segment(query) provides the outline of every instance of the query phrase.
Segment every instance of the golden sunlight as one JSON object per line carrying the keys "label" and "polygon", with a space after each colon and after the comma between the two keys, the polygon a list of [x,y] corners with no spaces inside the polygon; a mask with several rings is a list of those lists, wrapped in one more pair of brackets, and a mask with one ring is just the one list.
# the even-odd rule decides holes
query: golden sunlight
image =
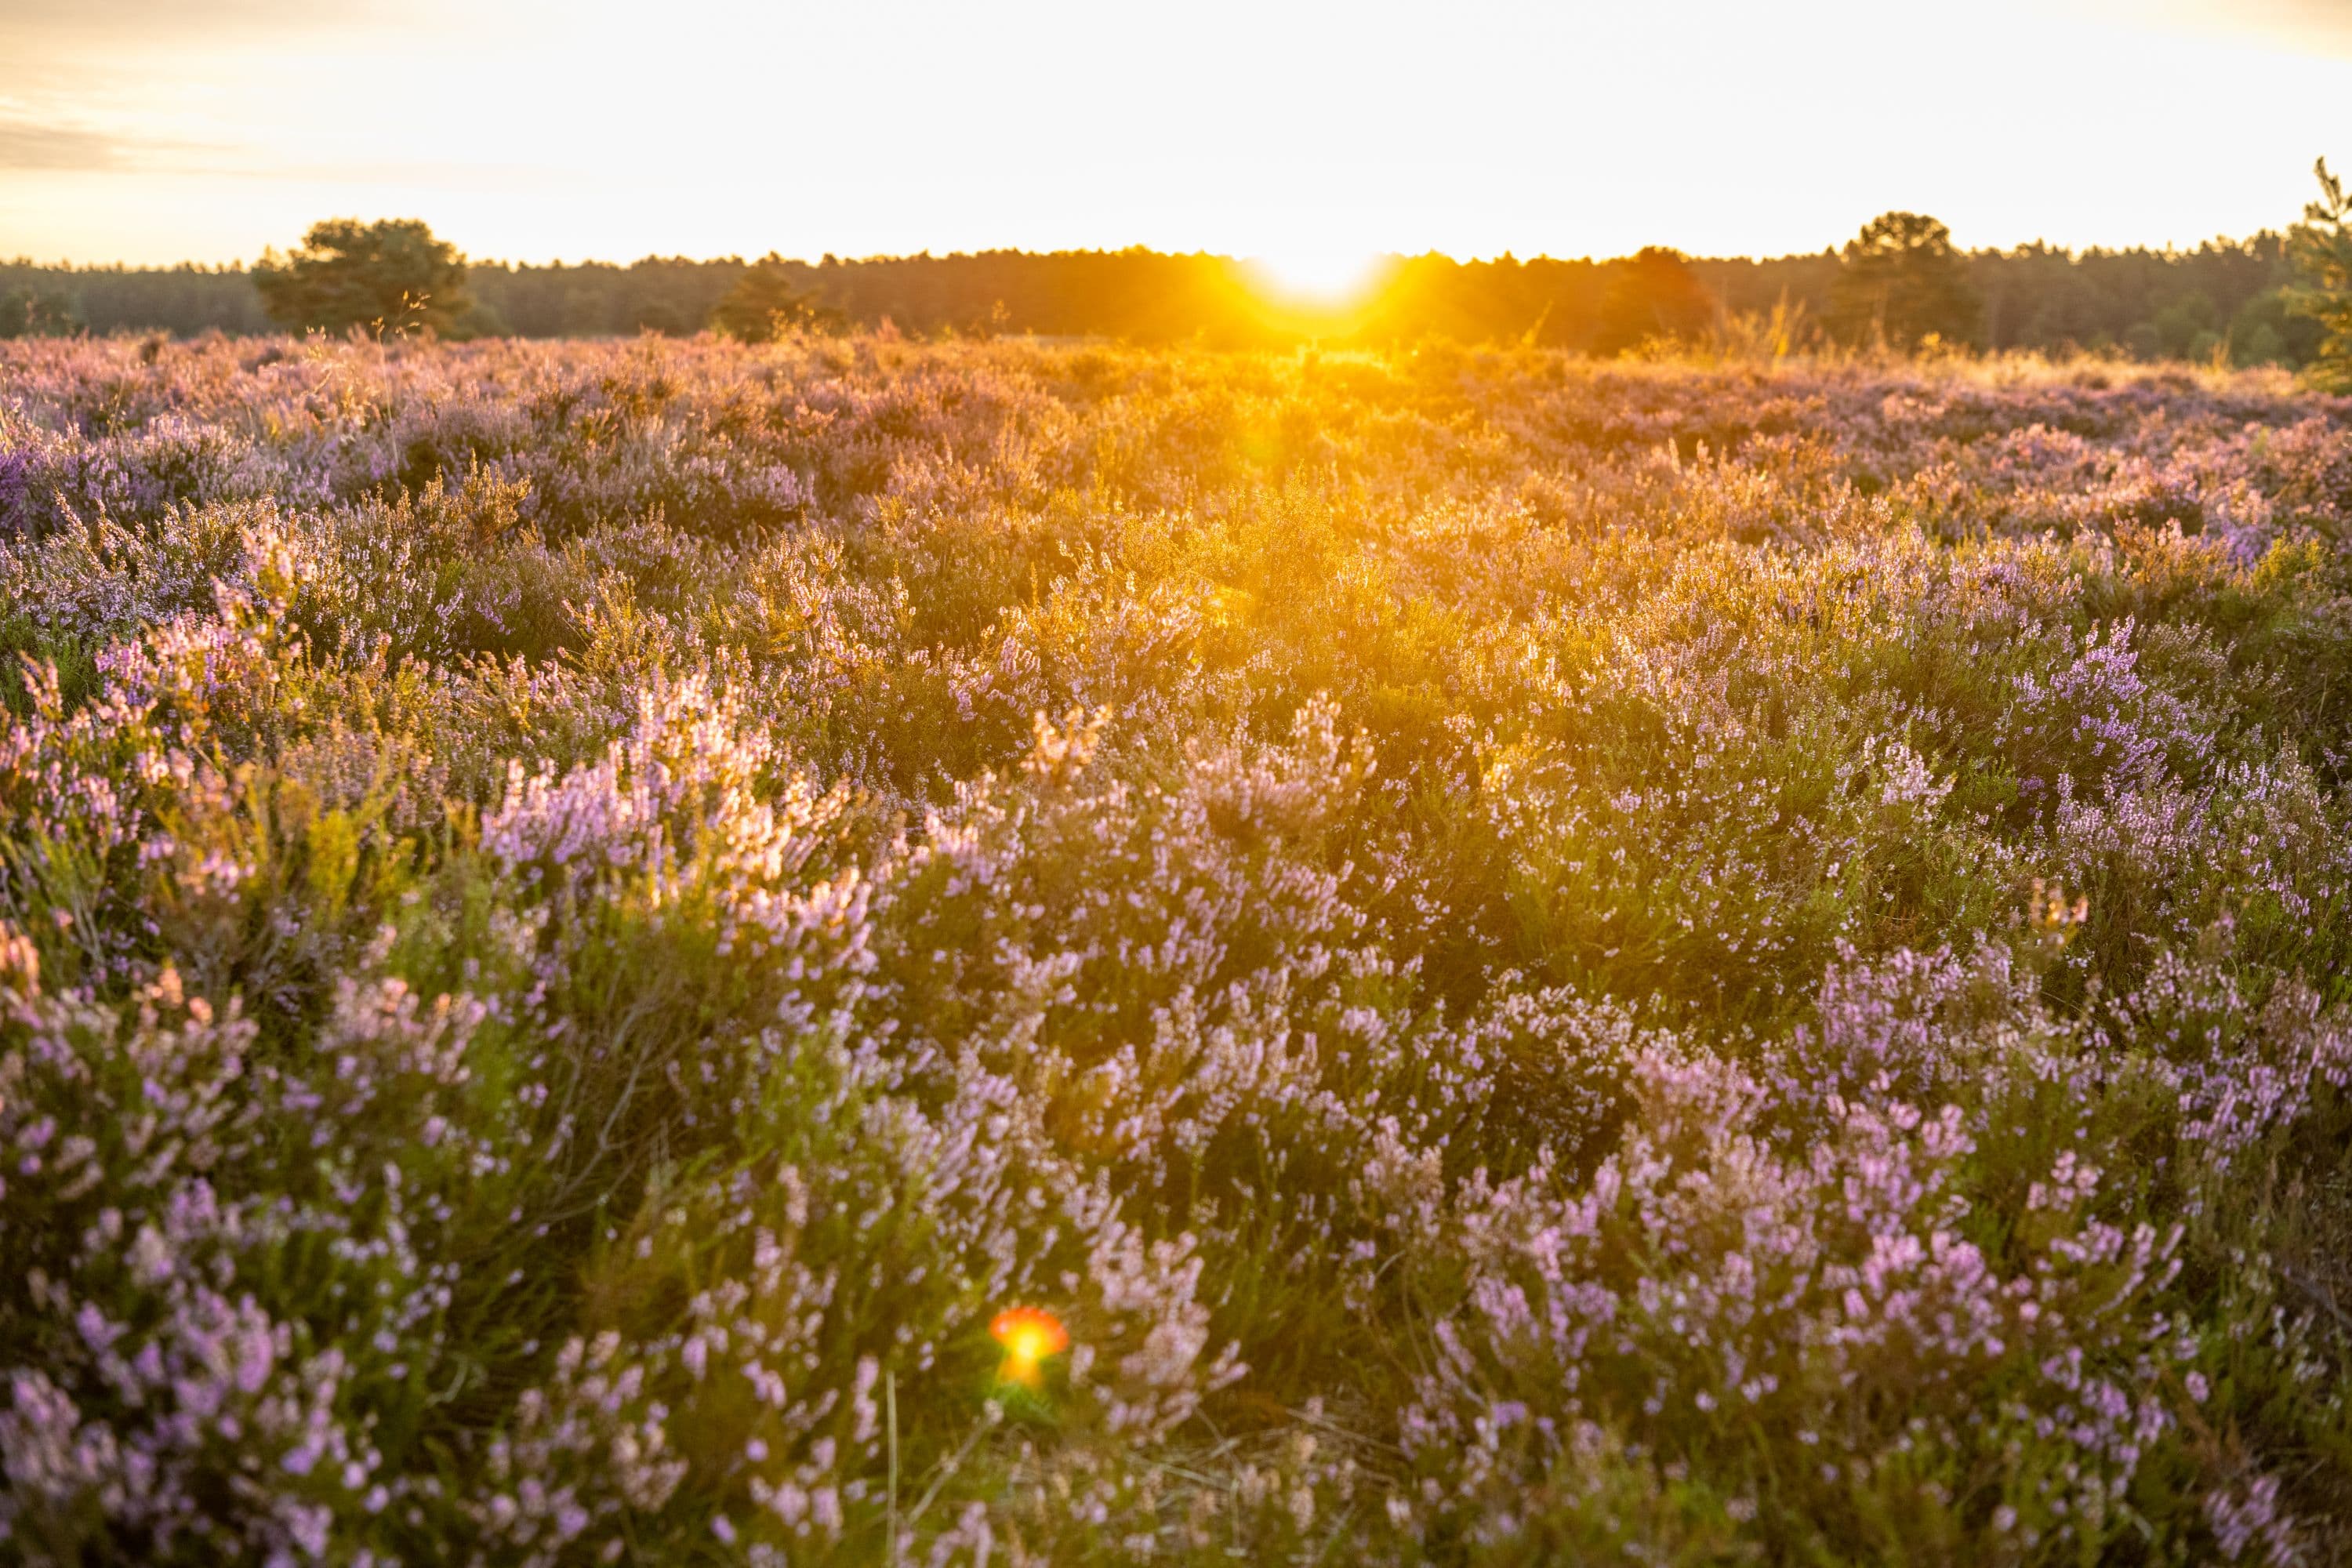
{"label": "golden sunlight", "polygon": [[1374,290],[1381,278],[1385,258],[1371,252],[1345,246],[1286,246],[1250,258],[1244,267],[1257,288],[1270,299],[1280,303],[1329,310],[1358,304]]}

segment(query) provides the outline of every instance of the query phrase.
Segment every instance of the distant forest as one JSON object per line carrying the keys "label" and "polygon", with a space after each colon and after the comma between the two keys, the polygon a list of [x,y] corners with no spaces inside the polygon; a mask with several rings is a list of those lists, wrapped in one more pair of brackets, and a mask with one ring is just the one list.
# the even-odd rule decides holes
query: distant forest
{"label": "distant forest", "polygon": [[[1242,284],[1241,265],[1225,258],[1136,250],[1110,252],[1015,252],[765,263],[828,320],[925,335],[1018,333],[1237,345],[1298,338],[1310,331]],[[1973,321],[1954,336],[1978,347],[2303,364],[2317,349],[2318,325],[2287,313],[2281,290],[2292,279],[2281,236],[2267,231],[2246,240],[2211,240],[2193,249],[2067,251],[2042,245],[1961,253]],[[1605,353],[1629,346],[1619,307],[1644,258],[1459,261],[1433,255],[1400,260],[1375,302],[1349,321],[1345,336],[1370,342],[1439,337],[1466,343],[1517,342]],[[556,338],[698,331],[755,263],[650,258],[629,265],[471,263],[466,274],[473,332]],[[275,331],[249,272],[240,268],[67,268],[0,262],[0,294],[51,301],[90,332],[261,333]],[[1842,256],[1831,250],[1769,259],[1689,258],[1686,268],[1721,319],[1766,315],[1785,303],[1803,330],[1832,320]]]}

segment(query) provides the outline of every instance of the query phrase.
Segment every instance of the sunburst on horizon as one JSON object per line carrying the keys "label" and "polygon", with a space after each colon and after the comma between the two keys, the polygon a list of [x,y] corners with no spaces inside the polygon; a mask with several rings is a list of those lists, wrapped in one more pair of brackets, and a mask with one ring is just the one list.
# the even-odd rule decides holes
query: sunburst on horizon
{"label": "sunburst on horizon", "polygon": [[1319,310],[1338,310],[1360,303],[1379,287],[1390,258],[1378,251],[1343,244],[1291,243],[1265,248],[1247,257],[1243,264],[1255,284],[1275,302]]}

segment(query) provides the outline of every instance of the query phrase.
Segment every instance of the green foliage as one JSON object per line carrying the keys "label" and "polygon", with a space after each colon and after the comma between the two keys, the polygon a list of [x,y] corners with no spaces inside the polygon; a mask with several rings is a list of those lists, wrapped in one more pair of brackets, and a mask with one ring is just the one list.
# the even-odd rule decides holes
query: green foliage
{"label": "green foliage", "polygon": [[2321,325],[2324,335],[2306,374],[2315,385],[2336,392],[2352,392],[2352,200],[2340,179],[2329,171],[2323,157],[2315,166],[2322,197],[2305,205],[2305,221],[2291,232],[2288,252],[2302,275],[2303,285],[2294,295],[2294,310]]}
{"label": "green foliage", "polygon": [[2316,347],[2318,336],[2315,324],[2293,312],[2291,289],[2276,287],[2247,300],[2232,315],[2227,333],[2231,362],[2241,366],[2307,363]]}
{"label": "green foliage", "polygon": [[2218,311],[2210,297],[2197,291],[2175,300],[2158,312],[2151,321],[2158,358],[2205,360],[2220,342]]}
{"label": "green foliage", "polygon": [[70,299],[59,292],[20,287],[0,290],[0,339],[70,336],[83,328]]}
{"label": "green foliage", "polygon": [[783,258],[772,252],[744,272],[710,312],[710,325],[722,334],[740,342],[757,343],[772,342],[786,333],[830,325],[836,320],[835,313],[824,310],[793,284]]}
{"label": "green foliage", "polygon": [[355,219],[330,219],[312,225],[299,248],[286,257],[269,251],[253,270],[254,282],[271,318],[288,329],[340,334],[356,329],[380,337],[428,329],[447,336],[467,327],[471,302],[466,291],[466,259],[419,219],[387,219],[366,224]]}
{"label": "green foliage", "polygon": [[1928,216],[1892,211],[1873,218],[1843,249],[1842,268],[1831,291],[1830,321],[1847,342],[1887,343],[1908,350],[1933,337],[1946,343],[1967,343],[1976,340],[1982,304],[1969,278],[1965,259],[1954,249],[1948,226]]}

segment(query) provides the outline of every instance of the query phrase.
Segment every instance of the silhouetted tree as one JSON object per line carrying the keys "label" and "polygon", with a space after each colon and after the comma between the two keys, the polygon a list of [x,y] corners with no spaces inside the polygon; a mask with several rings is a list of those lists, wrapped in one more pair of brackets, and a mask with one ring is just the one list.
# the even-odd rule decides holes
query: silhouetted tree
{"label": "silhouetted tree", "polygon": [[1689,340],[1705,331],[1717,317],[1717,302],[1680,252],[1667,247],[1651,247],[1619,263],[1603,296],[1593,342],[1595,352],[1617,354],[1653,339]]}
{"label": "silhouetted tree", "polygon": [[[767,259],[771,285],[808,302],[814,324],[891,321],[911,334],[974,330],[1238,345],[1290,341],[1254,309],[1234,262],[1220,257],[1137,250],[883,257],[825,262]],[[2297,280],[2281,233],[2177,249],[2068,250],[2041,244],[1964,255],[1969,281],[1986,301],[1973,341],[1991,349],[2132,353],[2145,359],[2214,349],[2218,333],[2239,362],[2307,364],[2326,334],[2319,320],[2286,313],[2284,290]],[[1635,258],[1456,260],[1435,254],[1404,258],[1361,317],[1363,344],[1523,342],[1580,351],[1622,346],[1684,327],[1699,314],[1660,310]],[[740,258],[646,258],[627,265],[467,263],[464,313],[452,332],[547,338],[594,337],[699,329],[751,267]],[[0,257],[0,295],[18,289],[58,298],[89,331],[251,332],[272,331],[252,268],[52,267]],[[1688,258],[1687,269],[1729,321],[1786,309],[1867,340],[1876,320],[1874,294],[1856,324],[1833,321],[1831,298],[1847,267],[1837,248],[1793,257]],[[754,322],[772,324],[775,308],[755,304]]]}
{"label": "silhouetted tree", "polygon": [[2314,384],[2328,391],[2352,392],[2352,202],[2340,180],[2329,171],[2323,157],[2315,165],[2322,198],[2305,205],[2305,221],[2291,231],[2287,251],[2300,276],[2300,284],[2290,295],[2291,309],[2297,314],[2316,321],[2324,333],[2305,374]]}
{"label": "silhouetted tree", "polygon": [[1947,226],[1929,216],[1890,211],[1871,220],[1844,248],[1841,269],[1832,287],[1829,316],[1832,329],[1851,342],[1882,341],[1908,350],[1932,336],[1949,343],[1973,342],[1981,315],[1981,302],[1969,279],[1966,258],[1954,249]]}
{"label": "silhouetted tree", "polygon": [[793,284],[787,261],[772,251],[745,271],[710,312],[710,326],[726,335],[746,342],[768,342],[790,331],[831,325],[835,314],[822,308]]}
{"label": "silhouetted tree", "polygon": [[254,281],[270,318],[294,331],[319,329],[339,333],[354,327],[382,334],[427,328],[446,333],[467,326],[472,305],[466,289],[466,258],[420,220],[331,219],[316,224],[307,232],[302,246],[288,257],[269,250],[253,271]]}

